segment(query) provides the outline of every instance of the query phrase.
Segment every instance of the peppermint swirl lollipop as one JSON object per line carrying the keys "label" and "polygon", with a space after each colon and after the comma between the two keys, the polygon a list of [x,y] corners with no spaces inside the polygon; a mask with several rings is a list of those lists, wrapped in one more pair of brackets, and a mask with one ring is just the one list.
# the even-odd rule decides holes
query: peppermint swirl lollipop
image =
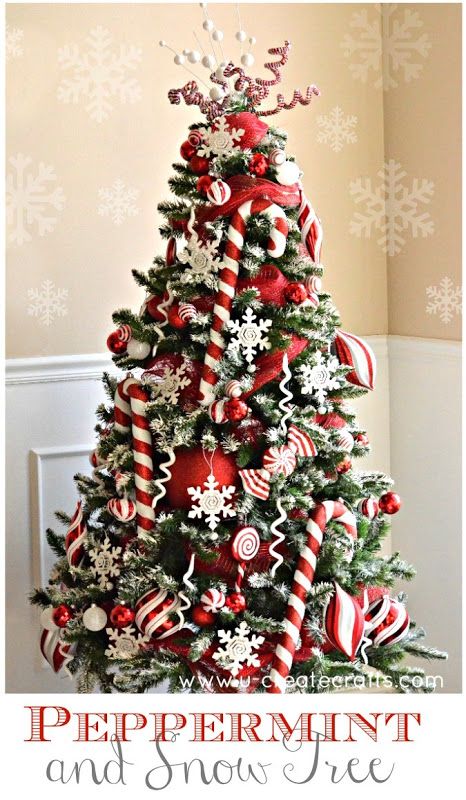
{"label": "peppermint swirl lollipop", "polygon": [[260,538],[256,529],[251,526],[246,526],[237,530],[231,545],[232,553],[233,558],[240,562],[248,561],[254,558],[258,552],[260,544]]}

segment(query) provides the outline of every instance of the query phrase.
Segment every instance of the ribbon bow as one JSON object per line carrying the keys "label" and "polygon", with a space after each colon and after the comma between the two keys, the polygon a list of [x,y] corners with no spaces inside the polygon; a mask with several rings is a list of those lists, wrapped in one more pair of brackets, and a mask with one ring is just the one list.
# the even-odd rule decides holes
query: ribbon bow
{"label": "ribbon bow", "polygon": [[268,498],[270,491],[270,481],[273,474],[290,476],[296,467],[296,457],[314,457],[317,453],[317,448],[309,435],[293,424],[288,429],[287,443],[283,445],[270,447],[263,453],[263,467],[259,469],[248,469],[239,471],[245,492],[263,500]]}

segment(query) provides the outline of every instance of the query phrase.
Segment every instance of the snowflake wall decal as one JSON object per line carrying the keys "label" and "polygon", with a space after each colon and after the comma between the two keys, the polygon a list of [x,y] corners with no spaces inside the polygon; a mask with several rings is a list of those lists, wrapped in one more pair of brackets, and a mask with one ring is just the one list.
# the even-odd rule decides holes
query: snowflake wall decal
{"label": "snowflake wall decal", "polygon": [[325,401],[327,392],[332,390],[337,389],[341,386],[341,378],[334,376],[340,365],[338,359],[332,355],[325,357],[323,353],[319,351],[314,358],[314,365],[306,364],[301,367],[301,393],[310,395],[314,398],[322,405]]}
{"label": "snowflake wall decal", "polygon": [[258,350],[267,350],[271,348],[271,344],[266,334],[269,329],[272,325],[272,320],[268,319],[262,319],[258,320],[251,307],[248,307],[242,317],[243,321],[231,320],[227,323],[229,328],[236,338],[230,339],[229,348],[236,350],[240,349],[244,357],[251,367],[254,358]]}
{"label": "snowflake wall decal", "polygon": [[138,189],[127,187],[121,179],[117,179],[109,188],[100,188],[98,194],[102,202],[98,207],[98,215],[105,217],[110,217],[115,225],[121,225],[126,218],[138,216],[139,208],[136,206],[135,201],[140,193]]}
{"label": "snowflake wall decal", "polygon": [[21,57],[23,54],[23,48],[22,44],[24,33],[22,29],[9,27],[11,26],[6,25],[5,36],[5,46],[6,60],[8,61],[12,59]]}
{"label": "snowflake wall decal", "polygon": [[237,144],[241,139],[245,132],[243,129],[237,129],[229,126],[228,123],[224,117],[220,117],[211,128],[201,127],[198,132],[203,136],[203,141],[197,151],[198,155],[207,157],[214,156],[229,156],[233,153],[241,150]]}
{"label": "snowflake wall decal", "polygon": [[264,641],[264,637],[260,635],[258,636],[254,634],[250,636],[250,629],[246,622],[242,621],[235,629],[234,635],[231,631],[219,630],[218,632],[220,644],[224,644],[225,647],[217,649],[212,658],[231,673],[234,677],[238,675],[243,666],[260,666],[260,661],[258,655],[252,651],[256,650]]}
{"label": "snowflake wall decal", "polygon": [[377,174],[380,179],[379,184],[373,184],[370,178],[358,178],[350,183],[350,194],[357,204],[363,203],[367,209],[365,213],[356,212],[350,224],[350,232],[359,237],[369,238],[374,230],[381,232],[377,242],[390,257],[400,253],[406,240],[405,231],[410,230],[413,238],[430,236],[434,231],[434,224],[429,212],[419,212],[419,205],[429,203],[434,191],[434,183],[426,179],[413,178],[410,186],[404,185],[403,180],[407,174],[402,168],[401,164],[391,158]]}
{"label": "snowflake wall decal", "polygon": [[345,115],[343,111],[339,106],[335,106],[327,116],[321,114],[317,118],[317,126],[322,129],[317,134],[317,142],[328,144],[334,152],[340,152],[343,148],[345,144],[355,143],[357,140],[357,135],[354,130],[357,123],[357,116],[351,115]]}
{"label": "snowflake wall decal", "polygon": [[110,639],[109,646],[105,651],[105,655],[112,659],[120,659],[125,660],[133,658],[137,655],[142,644],[149,642],[149,637],[141,634],[136,631],[133,626],[130,625],[122,629],[107,628],[106,632]]}
{"label": "snowflake wall decal", "polygon": [[[215,476],[211,473],[203,484],[204,490],[199,486],[195,488],[190,486],[187,490],[193,501],[192,509],[188,512],[188,517],[201,519],[204,515],[209,528],[213,531],[216,529],[221,517],[226,518],[236,517],[236,512],[228,501],[231,500],[235,490],[235,486],[223,486],[219,489],[219,482],[215,480]],[[194,505],[197,501],[198,506]]]}
{"label": "snowflake wall decal", "polygon": [[383,87],[385,91],[398,86],[400,76],[407,83],[418,78],[423,68],[422,59],[426,58],[432,45],[427,34],[416,35],[423,24],[419,13],[410,9],[399,9],[398,4],[382,3],[374,11],[374,16],[370,15],[367,9],[363,9],[353,14],[350,24],[356,34],[346,34],[341,44],[345,57],[359,59],[348,64],[354,78],[367,83],[370,76],[374,77],[373,85],[377,88]]}
{"label": "snowflake wall decal", "polygon": [[87,50],[83,51],[75,44],[68,45],[58,50],[58,61],[60,66],[71,73],[71,77],[63,79],[58,88],[57,96],[60,102],[77,104],[81,99],[88,100],[85,108],[92,120],[101,123],[109,117],[115,102],[126,103],[133,103],[141,99],[141,88],[139,82],[128,74],[135,70],[142,57],[141,49],[133,45],[121,44],[118,48],[112,49],[113,38],[109,30],[99,26],[91,30],[86,40]]}
{"label": "snowflake wall decal", "polygon": [[6,199],[7,221],[10,231],[8,238],[10,242],[20,246],[32,239],[31,231],[36,229],[39,235],[43,236],[53,230],[57,221],[57,215],[50,212],[62,212],[65,202],[65,197],[62,187],[52,186],[56,181],[55,169],[40,162],[37,169],[33,168],[33,159],[20,153],[9,158],[9,163],[14,169],[7,174],[6,191]]}
{"label": "snowflake wall decal", "polygon": [[93,575],[98,579],[99,587],[104,590],[108,590],[114,587],[109,577],[117,577],[120,573],[118,562],[122,551],[122,547],[112,547],[108,536],[106,536],[103,543],[98,545],[89,552],[89,556],[93,564],[90,569]]}
{"label": "snowflake wall decal", "polygon": [[51,280],[44,280],[39,288],[30,288],[27,293],[29,301],[27,312],[29,316],[37,317],[40,323],[47,327],[51,325],[56,318],[62,318],[68,314],[68,310],[66,302],[68,295],[68,290],[57,288]]}
{"label": "snowflake wall decal", "polygon": [[438,315],[443,324],[447,324],[452,321],[455,315],[461,314],[462,310],[462,290],[460,286],[454,286],[453,281],[446,276],[440,280],[439,286],[430,286],[426,288],[426,292],[427,296],[430,300],[426,307],[426,313],[433,315]]}

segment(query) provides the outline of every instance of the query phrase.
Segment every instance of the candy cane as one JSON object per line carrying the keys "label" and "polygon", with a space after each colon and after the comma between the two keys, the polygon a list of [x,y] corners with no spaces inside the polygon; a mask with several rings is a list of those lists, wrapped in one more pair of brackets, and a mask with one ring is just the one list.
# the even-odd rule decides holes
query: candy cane
{"label": "candy cane", "polygon": [[311,204],[305,196],[301,187],[300,192],[301,203],[299,209],[298,224],[301,231],[302,242],[306,247],[311,257],[316,264],[320,263],[320,256],[323,234],[322,227],[318,218]]}
{"label": "candy cane", "polygon": [[149,399],[148,393],[142,388],[137,380],[130,376],[117,386],[115,397],[115,408],[114,413],[116,430],[127,433],[132,430],[137,516],[136,517],[138,536],[152,530],[155,519],[155,513],[152,505],[153,499],[150,485],[154,475],[152,455],[152,440],[149,425],[146,414],[146,405]]}
{"label": "candy cane", "polygon": [[235,294],[247,222],[254,214],[264,214],[269,218],[273,225],[267,245],[267,254],[278,259],[284,253],[288,231],[288,225],[285,212],[276,204],[264,198],[260,198],[243,203],[232,216],[227,235],[227,240],[219,277],[219,287],[216,295],[209,341],[205,357],[199,390],[199,401],[201,405],[208,405],[216,399],[213,389],[218,379],[215,369],[225,350],[225,341],[220,333],[229,320],[231,315],[232,302]]}
{"label": "candy cane", "polygon": [[305,602],[314,578],[318,554],[320,550],[325,529],[329,520],[334,520],[342,524],[349,536],[353,539],[357,536],[356,520],[353,514],[339,501],[325,501],[317,505],[311,512],[306,526],[307,538],[306,544],[300,554],[294,576],[284,623],[285,629],[275,650],[270,676],[271,684],[268,693],[284,693],[286,685],[286,680],[291,668],[305,613]]}

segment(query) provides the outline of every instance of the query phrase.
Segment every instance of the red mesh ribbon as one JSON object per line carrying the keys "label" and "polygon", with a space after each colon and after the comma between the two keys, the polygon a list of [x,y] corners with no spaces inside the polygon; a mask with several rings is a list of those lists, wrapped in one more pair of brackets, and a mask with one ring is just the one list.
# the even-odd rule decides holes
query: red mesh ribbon
{"label": "red mesh ribbon", "polygon": [[306,348],[309,343],[307,339],[292,334],[291,339],[291,344],[284,350],[280,350],[270,354],[267,354],[256,359],[256,370],[252,389],[242,395],[245,399],[257,391],[263,386],[273,380],[278,378],[282,371],[283,357],[286,352],[289,364]]}
{"label": "red mesh ribbon", "polygon": [[244,278],[238,280],[237,287],[237,292],[252,288],[257,288],[262,302],[266,304],[270,303],[279,306],[283,306],[286,301],[284,293],[284,289],[288,284],[288,280],[278,268],[272,264],[264,264],[257,276]]}
{"label": "red mesh ribbon", "polygon": [[300,204],[299,186],[295,183],[291,186],[283,186],[268,180],[245,175],[235,175],[226,181],[232,192],[230,200],[221,206],[207,205],[198,211],[196,219],[199,226],[212,221],[221,216],[229,217],[245,202],[259,198],[265,199],[285,207],[294,207]]}

